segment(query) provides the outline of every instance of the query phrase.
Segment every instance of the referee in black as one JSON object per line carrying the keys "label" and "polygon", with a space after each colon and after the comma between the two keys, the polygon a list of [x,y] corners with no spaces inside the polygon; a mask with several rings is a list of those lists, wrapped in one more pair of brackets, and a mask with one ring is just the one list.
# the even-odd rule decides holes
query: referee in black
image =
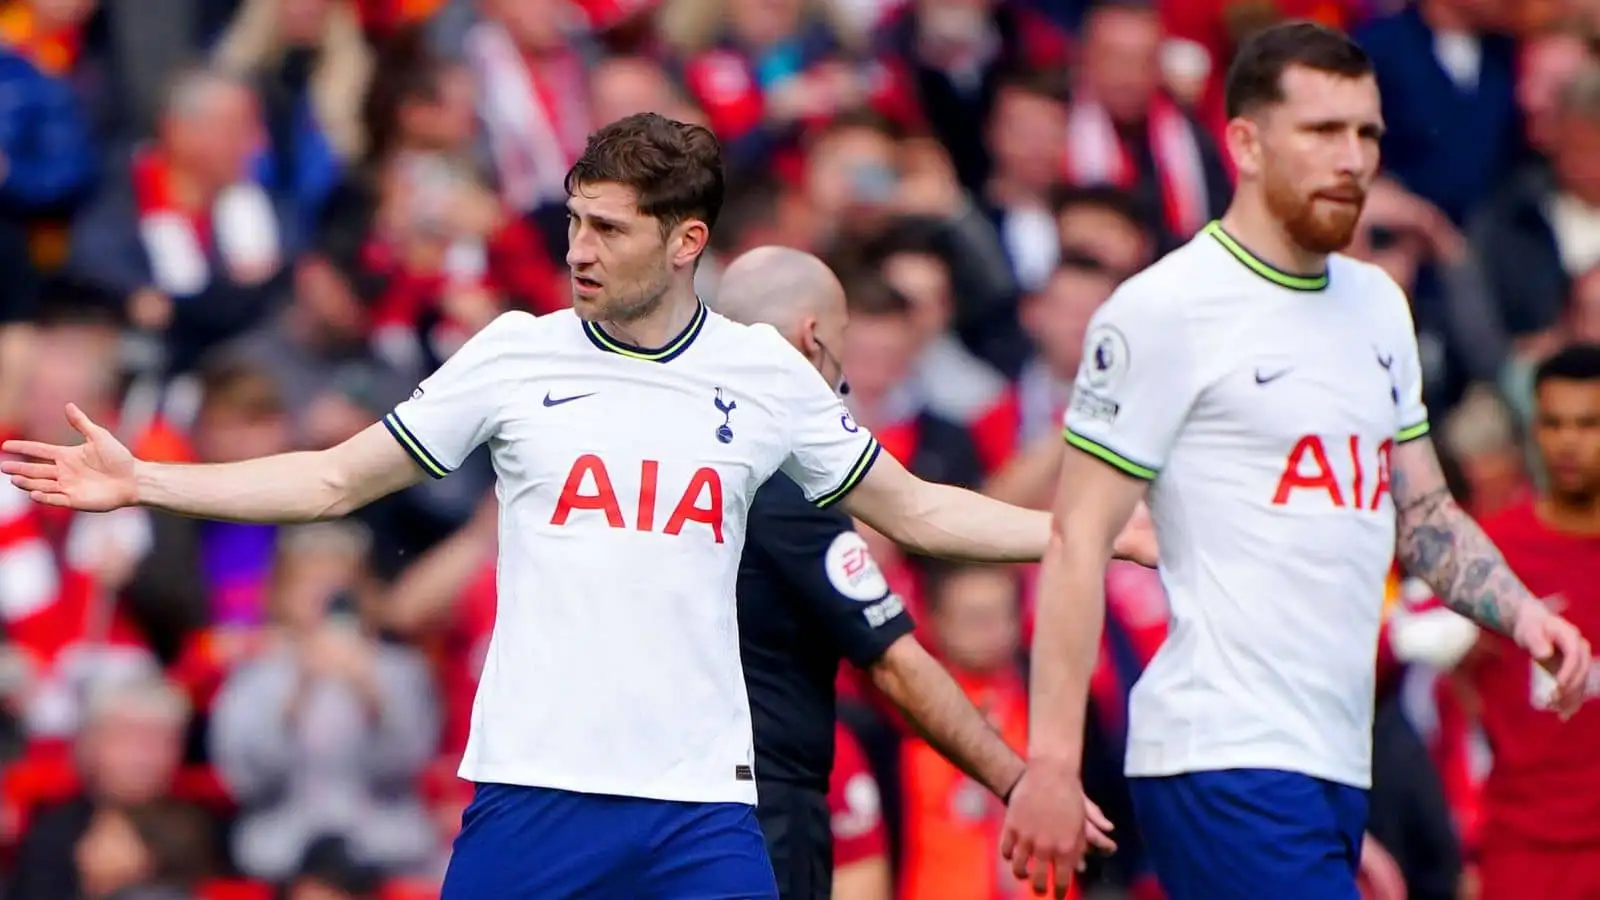
{"label": "referee in black", "polygon": [[[1006,797],[1024,770],[1024,761],[993,731],[956,682],[912,635],[913,623],[900,598],[892,593],[845,513],[812,505],[795,483],[779,472],[758,489],[750,509],[737,586],[741,651],[752,717],[760,821],[783,900],[829,900],[832,880],[832,837],[826,791],[834,761],[835,681],[841,659],[862,668],[922,736],[946,758],[999,797]],[[843,287],[825,264],[810,254],[786,248],[762,247],[741,256],[726,269],[717,292],[717,311],[739,322],[772,324],[842,393],[847,391],[836,349],[847,318]],[[1110,830],[1098,809],[1091,809],[1091,844],[1108,852],[1115,846],[1099,829]],[[1140,556],[1145,538],[1132,535],[1128,542]]]}

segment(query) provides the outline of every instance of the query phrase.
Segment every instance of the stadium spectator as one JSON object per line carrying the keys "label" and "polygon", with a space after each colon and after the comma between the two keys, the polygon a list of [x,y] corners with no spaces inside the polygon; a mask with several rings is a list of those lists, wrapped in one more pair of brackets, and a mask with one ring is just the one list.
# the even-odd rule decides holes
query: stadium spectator
{"label": "stadium spectator", "polygon": [[986,126],[986,143],[992,159],[992,171],[980,197],[995,224],[1019,285],[1024,291],[1037,289],[1057,261],[1059,238],[1050,210],[1051,193],[1062,180],[1068,132],[1068,93],[1065,79],[1052,71],[1035,75],[999,79]]}
{"label": "stadium spectator", "polygon": [[1001,74],[1020,69],[1042,71],[1062,67],[1068,56],[1068,38],[1049,18],[1026,4],[993,0],[913,0],[902,5],[879,32],[879,51],[909,82],[931,133],[949,154],[960,183],[969,193],[981,196],[991,174],[992,162],[980,123],[987,122]]}
{"label": "stadium spectator", "polygon": [[912,371],[920,345],[910,302],[877,276],[862,276],[845,284],[851,322],[839,355],[844,370],[850,374],[850,390],[845,400],[853,418],[876,436],[883,449],[920,477],[941,483],[969,486],[981,481],[982,465],[971,435],[960,425],[933,413],[913,388]]}
{"label": "stadium spectator", "polygon": [[1580,29],[1573,27],[1549,27],[1530,34],[1520,46],[1519,75],[1516,85],[1516,100],[1522,116],[1525,141],[1534,154],[1547,154],[1554,150],[1559,136],[1559,97],[1564,86],[1595,58],[1588,39]]}
{"label": "stadium spectator", "polygon": [[1548,166],[1535,166],[1512,176],[1495,196],[1486,203],[1471,231],[1475,252],[1484,265],[1500,321],[1518,351],[1527,349],[1557,325],[1574,279],[1600,262],[1600,66],[1591,63],[1565,84],[1559,95]]}
{"label": "stadium spectator", "polygon": [[363,37],[357,13],[349,0],[248,0],[240,8],[213,54],[218,67],[250,77],[262,101],[268,149],[258,164],[258,175],[269,190],[296,213],[298,229],[307,233],[315,227],[322,205],[340,180],[344,167],[360,159],[366,137],[360,117],[361,102],[373,73],[373,55]]}
{"label": "stadium spectator", "polygon": [[[907,900],[995,900],[1010,896],[1013,886],[996,853],[1005,805],[918,739],[908,739],[901,750],[905,831],[901,897]],[[933,567],[928,580],[929,609],[940,655],[951,672],[994,727],[1018,752],[1027,745],[1027,699],[1017,661],[1020,650],[1016,573],[1005,567]]]}
{"label": "stadium spectator", "polygon": [[234,837],[234,857],[245,873],[277,880],[289,876],[313,841],[326,834],[342,835],[362,862],[401,872],[431,863],[434,829],[417,795],[416,780],[433,752],[438,736],[437,711],[425,661],[412,649],[379,642],[360,621],[366,593],[360,571],[367,546],[357,533],[344,526],[318,525],[287,533],[281,540],[269,601],[278,631],[262,654],[234,669],[215,700],[210,731],[212,758],[243,812]]}
{"label": "stadium spectator", "polygon": [[314,841],[307,849],[294,875],[287,880],[278,895],[283,900],[376,900],[382,885],[382,873],[356,860],[347,841],[337,837],[325,837]]}
{"label": "stadium spectator", "polygon": [[596,63],[589,73],[589,102],[597,124],[606,124],[641,112],[658,112],[680,121],[703,122],[703,116],[683,94],[660,63],[644,55],[622,55],[608,57]]}
{"label": "stadium spectator", "polygon": [[1053,199],[1052,209],[1057,228],[1062,256],[1082,256],[1095,260],[1119,278],[1126,278],[1154,260],[1158,248],[1148,215],[1128,192],[1116,188],[1102,187],[1072,188],[1059,191]]}
{"label": "stadium spectator", "polygon": [[1171,238],[1185,240],[1221,213],[1230,199],[1229,173],[1213,137],[1162,89],[1160,55],[1163,38],[1160,16],[1151,5],[1139,2],[1105,2],[1092,7],[1083,24],[1082,51],[1067,128],[1066,183],[1082,187],[1109,184],[1131,192],[1146,208],[1159,211],[1158,220]]}
{"label": "stadium spectator", "polygon": [[210,824],[192,808],[168,802],[154,802],[132,806],[110,807],[96,811],[74,850],[81,900],[194,900],[194,890],[213,869]]}
{"label": "stadium spectator", "polygon": [[891,900],[895,895],[892,888],[892,873],[879,784],[856,737],[842,723],[835,726],[835,759],[829,781],[828,798],[833,845],[833,900]]}
{"label": "stadium spectator", "polygon": [[44,213],[61,212],[69,202],[78,199],[97,173],[97,162],[87,114],[71,76],[81,48],[81,25],[95,10],[96,0],[52,2],[45,0],[14,0],[0,9],[0,82],[5,83],[4,100],[0,105],[0,199],[7,217],[18,217],[25,221]]}
{"label": "stadium spectator", "polygon": [[[178,771],[189,708],[181,693],[161,678],[149,677],[100,683],[91,691],[86,723],[77,743],[75,760],[81,781],[80,789],[62,804],[33,812],[19,848],[16,866],[11,875],[7,896],[16,900],[47,900],[83,896],[78,869],[81,841],[99,826],[111,830],[96,837],[116,838],[119,811],[168,800]],[[194,850],[196,856],[206,853],[203,847]]]}
{"label": "stadium spectator", "polygon": [[167,98],[156,142],[139,150],[75,223],[69,268],[84,280],[114,297],[137,327],[164,334],[170,371],[189,371],[208,350],[260,321],[281,290],[285,263],[298,248],[293,216],[278,208],[250,172],[262,130],[258,101],[248,85],[217,71],[191,70],[178,79]]}
{"label": "stadium spectator", "polygon": [[1515,99],[1516,51],[1513,40],[1499,32],[1496,4],[1472,0],[1421,0],[1359,28],[1354,36],[1372,58],[1382,94],[1386,130],[1382,145],[1384,170],[1420,198],[1437,207],[1456,223],[1464,223],[1520,156],[1521,131]]}

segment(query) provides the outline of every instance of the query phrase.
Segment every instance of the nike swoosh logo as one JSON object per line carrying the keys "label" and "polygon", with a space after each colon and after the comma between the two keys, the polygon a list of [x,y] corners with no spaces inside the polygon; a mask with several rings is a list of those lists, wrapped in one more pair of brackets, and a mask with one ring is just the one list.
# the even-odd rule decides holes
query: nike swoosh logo
{"label": "nike swoosh logo", "polygon": [[542,403],[546,407],[552,407],[557,406],[577,400],[593,396],[595,392],[581,394],[560,398],[553,398],[548,391]]}
{"label": "nike swoosh logo", "polygon": [[1259,385],[1264,385],[1276,380],[1288,374],[1292,369],[1285,369],[1275,372],[1264,374],[1258,369],[1255,373],[1255,382]]}

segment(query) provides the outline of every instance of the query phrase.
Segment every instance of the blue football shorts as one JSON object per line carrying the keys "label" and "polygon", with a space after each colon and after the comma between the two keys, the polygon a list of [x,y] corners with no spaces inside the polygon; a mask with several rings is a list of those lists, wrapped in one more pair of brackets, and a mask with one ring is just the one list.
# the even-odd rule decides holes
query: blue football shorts
{"label": "blue football shorts", "polygon": [[1361,900],[1356,878],[1368,808],[1366,790],[1297,773],[1260,769],[1236,769],[1128,779],[1135,815],[1152,865],[1169,900]]}
{"label": "blue football shorts", "polygon": [[441,892],[441,900],[761,900],[777,900],[775,878],[752,805],[734,803],[692,803],[592,794],[544,788],[481,783],[465,812]]}

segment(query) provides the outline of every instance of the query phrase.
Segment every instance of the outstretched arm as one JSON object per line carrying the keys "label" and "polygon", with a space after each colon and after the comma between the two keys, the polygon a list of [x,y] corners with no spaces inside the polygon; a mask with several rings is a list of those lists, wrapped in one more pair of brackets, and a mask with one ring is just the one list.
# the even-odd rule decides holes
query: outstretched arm
{"label": "outstretched arm", "polygon": [[[1051,539],[1051,513],[1025,509],[962,488],[929,482],[916,477],[886,453],[880,453],[868,474],[841,501],[842,508],[902,546],[924,555],[981,562],[1032,562],[1042,558]],[[1155,546],[1147,529],[1139,528],[1122,533],[1120,527],[1110,548],[1114,556],[1148,565],[1155,564]]]}
{"label": "outstretched arm", "polygon": [[1569,715],[1584,699],[1591,657],[1590,644],[1573,626],[1542,603],[1509,568],[1500,552],[1450,495],[1431,441],[1424,437],[1398,444],[1391,457],[1391,485],[1398,518],[1397,556],[1407,572],[1427,582],[1449,608],[1513,639],[1555,677],[1554,708]]}
{"label": "outstretched arm", "polygon": [[136,463],[137,503],[187,516],[247,522],[301,522],[341,517],[387,495],[420,482],[425,474],[381,424],[374,424],[341,444],[324,451],[289,453],[230,463],[202,465]]}

